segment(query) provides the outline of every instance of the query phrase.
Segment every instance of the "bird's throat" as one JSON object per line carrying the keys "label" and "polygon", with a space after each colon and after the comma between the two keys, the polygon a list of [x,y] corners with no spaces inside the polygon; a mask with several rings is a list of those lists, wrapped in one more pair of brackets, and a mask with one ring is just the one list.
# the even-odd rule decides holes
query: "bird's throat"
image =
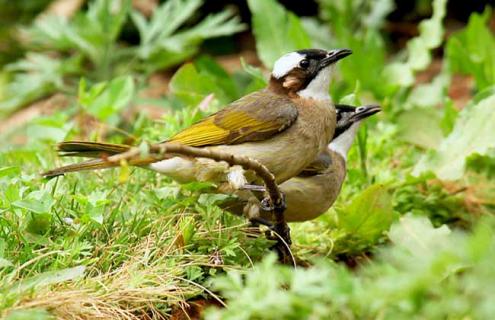
{"label": "bird's throat", "polygon": [[317,76],[312,79],[306,87],[306,88],[301,90],[297,93],[300,97],[305,98],[309,98],[319,100],[323,100],[321,101],[327,100],[331,103],[331,98],[329,92],[329,88],[331,77],[332,66],[328,66],[320,71]]}

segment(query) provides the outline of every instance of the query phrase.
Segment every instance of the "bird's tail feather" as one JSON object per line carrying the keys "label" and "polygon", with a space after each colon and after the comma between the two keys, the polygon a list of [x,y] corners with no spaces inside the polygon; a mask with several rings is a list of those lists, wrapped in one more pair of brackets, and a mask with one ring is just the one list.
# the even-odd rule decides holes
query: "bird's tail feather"
{"label": "bird's tail feather", "polygon": [[72,156],[81,157],[100,158],[128,151],[132,147],[128,145],[118,144],[102,143],[96,142],[74,141],[68,141],[57,144],[57,150],[61,156]]}
{"label": "bird's tail feather", "polygon": [[[95,158],[80,163],[68,165],[53,169],[42,173],[42,176],[50,178],[62,175],[66,173],[88,170],[94,170],[114,167],[119,166],[119,164],[110,162],[104,160],[106,157],[127,151],[132,147],[127,145],[92,142],[76,141],[66,141],[68,142],[63,142],[57,145],[57,150],[61,156],[69,156]],[[134,165],[144,164],[146,161],[141,159]]]}
{"label": "bird's tail feather", "polygon": [[91,159],[80,163],[72,164],[53,169],[42,173],[42,177],[43,176],[47,178],[51,178],[62,175],[66,173],[81,171],[88,170],[94,170],[114,167],[119,166],[119,164],[110,162],[100,159]]}

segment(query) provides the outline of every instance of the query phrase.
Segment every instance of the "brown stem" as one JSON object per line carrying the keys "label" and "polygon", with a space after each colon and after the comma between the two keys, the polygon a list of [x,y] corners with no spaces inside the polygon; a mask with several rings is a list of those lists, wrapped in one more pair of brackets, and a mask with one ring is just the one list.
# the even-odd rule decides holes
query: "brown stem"
{"label": "brown stem", "polygon": [[[290,248],[291,241],[290,236],[290,230],[285,220],[285,201],[272,173],[262,164],[256,160],[241,156],[237,156],[223,152],[187,146],[175,143],[163,143],[159,144],[148,144],[148,151],[156,162],[169,158],[171,154],[177,154],[185,156],[207,158],[217,161],[223,161],[227,163],[231,166],[238,165],[244,169],[254,171],[259,177],[263,179],[271,204],[273,216],[275,221],[273,229],[278,236],[277,245],[274,247],[278,254],[280,261],[285,264],[292,263],[294,260]],[[105,160],[115,163],[121,163],[132,159],[141,155],[142,151],[139,147],[134,147],[126,152],[110,156]]]}

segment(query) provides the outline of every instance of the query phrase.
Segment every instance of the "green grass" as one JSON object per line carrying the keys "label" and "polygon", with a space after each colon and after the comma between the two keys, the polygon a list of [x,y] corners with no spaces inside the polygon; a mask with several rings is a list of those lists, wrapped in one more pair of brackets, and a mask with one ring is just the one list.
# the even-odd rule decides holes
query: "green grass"
{"label": "green grass", "polygon": [[[203,55],[181,66],[170,80],[168,95],[150,101],[164,112],[160,119],[152,119],[141,106],[150,102],[141,95],[149,86],[139,68],[117,72],[107,79],[95,74],[97,63],[70,76],[56,68],[47,72],[50,92],[62,90],[69,102],[67,107],[50,115],[41,115],[2,135],[0,151],[0,316],[10,319],[66,319],[169,317],[176,310],[185,309],[188,302],[205,298],[227,308],[211,308],[203,314],[208,319],[357,319],[463,318],[486,319],[493,314],[495,243],[494,160],[495,84],[486,50],[495,44],[493,33],[486,26],[488,14],[473,14],[467,27],[443,41],[443,1],[435,1],[435,14],[420,27],[420,33],[402,53],[389,52],[382,27],[391,1],[378,0],[375,7],[357,6],[358,0],[346,0],[347,6],[337,7],[333,1],[320,0],[320,17],[302,21],[273,1],[248,1],[255,15],[253,29],[259,56],[269,69],[274,57],[302,46],[351,46],[355,53],[344,61],[330,90],[336,101],[353,104],[379,103],[384,111],[367,121],[349,155],[347,180],[335,206],[315,221],[292,225],[293,255],[311,266],[296,269],[277,265],[269,249],[273,243],[260,235],[254,237],[245,220],[222,211],[218,205],[226,196],[212,193],[210,183],[177,184],[165,176],[138,168],[79,173],[44,181],[40,172],[78,159],[56,158],[54,143],[70,138],[119,142],[160,141],[241,96],[263,86],[260,70],[243,62],[242,68],[229,75],[213,58]],[[10,66],[5,69],[0,86],[0,100],[9,101],[17,92],[1,93],[26,79],[17,101],[27,101],[40,92],[35,85],[31,93],[24,90],[37,81],[39,74]],[[470,103],[459,111],[446,93],[456,71],[476,79]],[[434,48],[447,47],[441,73],[431,82],[416,86],[414,76],[428,67]],[[266,16],[273,12],[287,31],[277,35],[289,38],[272,46],[266,34],[274,31]],[[67,55],[59,55],[53,62],[67,66],[85,52],[73,47]],[[148,72],[164,67],[152,59],[138,58],[138,64]],[[351,31],[343,28],[356,13],[366,17],[364,25],[352,24]],[[459,62],[466,56],[465,47],[477,52],[465,66]],[[196,39],[187,54],[191,56],[200,49]],[[116,34],[111,46],[124,47]],[[80,12],[81,19],[91,19],[87,11]],[[163,41],[178,34],[160,35]],[[201,33],[196,24],[186,26]],[[321,34],[330,35],[323,45]],[[477,47],[476,36],[485,45]],[[482,65],[475,57],[487,60]],[[357,36],[349,41],[349,32]]]}

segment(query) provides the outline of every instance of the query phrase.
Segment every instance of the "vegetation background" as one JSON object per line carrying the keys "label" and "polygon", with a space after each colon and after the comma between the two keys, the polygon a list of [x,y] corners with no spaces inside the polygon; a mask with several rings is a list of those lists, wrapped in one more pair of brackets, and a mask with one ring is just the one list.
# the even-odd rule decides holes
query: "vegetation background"
{"label": "vegetation background", "polygon": [[[495,179],[495,15],[485,1],[460,1],[324,0],[296,2],[268,0],[226,1],[178,0],[62,0],[16,1],[0,0],[0,315],[7,319],[147,319],[151,318],[262,319],[490,319],[495,312]],[[334,207],[315,221],[292,225],[293,254],[311,265],[295,269],[277,264],[266,239],[247,237],[245,220],[225,213],[217,205],[226,196],[208,193],[208,183],[179,185],[165,177],[140,169],[122,169],[74,174],[48,181],[41,179],[39,173],[67,161],[56,157],[53,144],[64,139],[85,139],[138,144],[142,141],[159,141],[243,95],[263,87],[274,60],[285,52],[310,47],[350,47],[355,53],[340,64],[330,91],[335,101],[355,104],[379,103],[384,110],[363,126],[349,157],[348,176],[341,195]]]}

